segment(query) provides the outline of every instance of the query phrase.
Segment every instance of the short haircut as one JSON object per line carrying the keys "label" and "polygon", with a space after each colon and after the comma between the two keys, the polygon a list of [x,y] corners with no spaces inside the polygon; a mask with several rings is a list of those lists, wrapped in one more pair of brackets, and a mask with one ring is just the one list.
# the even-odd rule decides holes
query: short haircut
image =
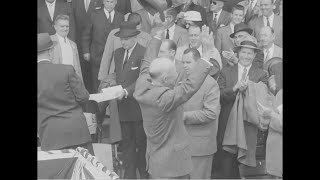
{"label": "short haircut", "polygon": [[201,56],[199,52],[196,48],[189,48],[185,50],[184,53],[185,55],[191,52],[193,57],[193,60],[197,61],[198,60],[202,57]]}
{"label": "short haircut", "polygon": [[175,20],[177,16],[178,13],[177,12],[175,8],[169,8],[166,10],[166,14],[172,16],[173,20]]}
{"label": "short haircut", "polygon": [[173,40],[167,39],[162,40],[162,43],[165,42],[169,43],[168,44],[168,50],[172,50],[176,51],[177,50],[177,46],[175,42]]}
{"label": "short haircut", "polygon": [[68,20],[69,22],[69,16],[64,14],[61,14],[57,15],[57,16],[54,22],[56,24],[58,20]]}
{"label": "short haircut", "polygon": [[130,14],[129,14],[128,18],[128,22],[132,22],[137,24],[135,25],[140,25],[141,23],[141,18],[140,14],[139,14],[135,12],[134,12]]}
{"label": "short haircut", "polygon": [[240,10],[244,12],[245,10],[244,6],[243,6],[239,4],[238,4],[233,7],[232,8],[232,12],[231,10],[232,14],[235,10]]}

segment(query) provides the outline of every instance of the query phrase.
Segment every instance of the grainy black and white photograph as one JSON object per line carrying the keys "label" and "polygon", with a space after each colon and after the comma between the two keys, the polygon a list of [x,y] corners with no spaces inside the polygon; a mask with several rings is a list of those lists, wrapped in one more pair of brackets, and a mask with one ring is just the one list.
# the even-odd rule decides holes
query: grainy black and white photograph
{"label": "grainy black and white photograph", "polygon": [[37,169],[37,179],[220,179],[283,179],[283,114],[282,91],[283,82],[282,51],[283,19],[282,0],[38,0],[37,7]]}

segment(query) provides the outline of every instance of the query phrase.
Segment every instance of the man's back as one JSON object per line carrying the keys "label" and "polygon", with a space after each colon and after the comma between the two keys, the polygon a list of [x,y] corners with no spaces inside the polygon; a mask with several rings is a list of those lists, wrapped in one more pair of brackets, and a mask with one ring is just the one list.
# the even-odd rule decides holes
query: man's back
{"label": "man's back", "polygon": [[41,148],[44,150],[50,150],[57,149],[78,144],[82,144],[90,141],[90,136],[87,124],[81,108],[79,104],[88,101],[89,95],[82,82],[79,76],[77,76],[74,69],[71,65],[53,64],[50,62],[39,62],[38,65],[38,130],[41,141]]}
{"label": "man's back", "polygon": [[142,80],[136,88],[134,95],[135,99],[139,102],[141,109],[143,120],[143,124],[147,138],[147,150],[146,155],[148,172],[155,178],[168,177],[173,177],[182,176],[190,173],[192,169],[190,143],[190,139],[183,123],[183,110],[181,105],[189,99],[200,87],[208,73],[210,68],[206,68],[207,66],[206,62],[201,62],[199,65],[199,70],[178,86],[173,89],[154,85],[147,80],[142,78],[138,81]]}

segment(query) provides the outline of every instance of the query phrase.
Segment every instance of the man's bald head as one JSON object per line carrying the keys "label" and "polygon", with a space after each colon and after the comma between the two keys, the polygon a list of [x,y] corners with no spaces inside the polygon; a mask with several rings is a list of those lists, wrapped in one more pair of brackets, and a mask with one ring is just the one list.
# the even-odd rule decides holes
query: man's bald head
{"label": "man's bald head", "polygon": [[270,48],[271,46],[274,42],[275,38],[274,29],[272,27],[266,26],[262,28],[261,28],[260,32],[259,36],[260,34],[260,46],[264,48]]}
{"label": "man's bald head", "polygon": [[172,60],[173,62],[176,52],[177,48],[176,44],[173,40],[165,39],[164,40],[163,39],[159,50],[158,57],[163,58],[168,58]]}
{"label": "man's bald head", "polygon": [[165,86],[172,87],[174,84],[177,75],[174,63],[169,59],[167,58],[157,58],[151,62],[149,69],[149,73],[152,80],[154,82],[160,83],[160,84]]}

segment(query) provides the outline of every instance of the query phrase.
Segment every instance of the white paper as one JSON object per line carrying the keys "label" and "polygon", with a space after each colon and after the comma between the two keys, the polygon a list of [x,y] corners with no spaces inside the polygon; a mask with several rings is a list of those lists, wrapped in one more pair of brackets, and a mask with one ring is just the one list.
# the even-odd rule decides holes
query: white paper
{"label": "white paper", "polygon": [[119,86],[115,86],[107,88],[102,89],[102,93],[92,94],[90,94],[89,100],[93,100],[99,103],[100,102],[106,101],[118,98],[120,95],[119,91],[120,92],[124,90],[123,89],[121,85],[117,85]]}

